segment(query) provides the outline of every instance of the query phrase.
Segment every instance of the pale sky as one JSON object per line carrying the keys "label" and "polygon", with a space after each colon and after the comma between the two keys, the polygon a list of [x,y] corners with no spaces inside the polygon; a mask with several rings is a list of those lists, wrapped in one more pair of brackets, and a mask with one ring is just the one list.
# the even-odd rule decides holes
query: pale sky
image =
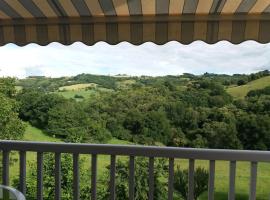
{"label": "pale sky", "polygon": [[19,47],[13,44],[9,44],[0,48],[0,77],[5,76],[9,76],[22,78],[31,75],[41,75],[53,77],[70,76],[85,73],[111,75],[119,74],[138,75],[150,75],[154,76],[165,75],[178,75],[185,73],[201,74],[206,72],[213,73],[225,73],[227,74],[256,72],[261,70],[270,69],[270,44],[260,44],[253,41],[249,41],[236,45],[224,41],[211,45],[205,43],[200,41],[196,41],[189,45],[183,45],[177,42],[170,42],[161,46],[150,43],[145,43],[139,46],[135,46],[125,42],[115,45],[110,45],[101,41],[93,46],[87,46],[78,42],[69,46],[65,46],[58,43],[51,43],[50,45],[43,47],[35,44],[31,44],[24,47]]}

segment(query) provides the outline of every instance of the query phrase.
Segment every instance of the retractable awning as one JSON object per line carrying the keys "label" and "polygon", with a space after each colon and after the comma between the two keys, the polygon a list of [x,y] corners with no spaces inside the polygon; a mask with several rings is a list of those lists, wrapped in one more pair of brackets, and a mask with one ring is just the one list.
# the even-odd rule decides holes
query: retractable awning
{"label": "retractable awning", "polygon": [[14,43],[18,45],[25,45],[31,43],[36,43],[41,45],[45,45],[51,42],[59,42],[66,45],[78,41],[91,45],[99,41],[104,41],[110,44],[116,44],[123,41],[127,41],[136,45],[151,41],[157,44],[163,44],[170,41],[179,41],[180,43],[187,44],[197,40],[201,40],[209,43],[213,43],[223,40],[227,40],[233,43],[239,43],[248,40],[255,40],[261,43],[265,43],[270,42],[270,0],[0,0],[0,46],[9,43]]}

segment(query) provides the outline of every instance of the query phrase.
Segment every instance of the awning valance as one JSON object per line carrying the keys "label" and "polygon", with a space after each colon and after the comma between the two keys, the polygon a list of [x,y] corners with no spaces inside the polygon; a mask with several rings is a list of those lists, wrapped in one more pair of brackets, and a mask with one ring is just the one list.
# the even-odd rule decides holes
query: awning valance
{"label": "awning valance", "polygon": [[80,41],[86,44],[91,45],[99,41],[104,41],[112,44],[116,44],[123,41],[127,41],[133,44],[141,44],[145,42],[151,41],[157,44],[163,44],[170,41],[178,41],[184,44],[190,43],[196,40],[201,40],[209,43],[213,43],[223,40],[227,40],[233,43],[239,43],[248,40],[253,40],[263,43],[270,42],[270,0],[0,0],[0,46],[9,43],[14,43],[18,45],[25,45],[31,43],[37,43],[41,45],[45,45],[51,42],[59,42],[63,44],[72,44],[73,42]]}

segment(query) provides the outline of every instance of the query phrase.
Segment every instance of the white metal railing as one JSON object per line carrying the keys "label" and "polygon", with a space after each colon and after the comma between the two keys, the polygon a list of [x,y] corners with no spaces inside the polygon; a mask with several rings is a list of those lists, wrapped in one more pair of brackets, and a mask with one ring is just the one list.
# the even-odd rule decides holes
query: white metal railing
{"label": "white metal railing", "polygon": [[257,166],[257,162],[270,162],[270,152],[266,151],[229,150],[211,149],[178,148],[174,147],[139,146],[131,145],[118,145],[96,144],[51,143],[37,142],[10,141],[0,141],[0,149],[3,154],[3,170],[2,181],[4,185],[9,185],[9,155],[10,151],[20,151],[20,191],[25,194],[26,192],[26,152],[37,152],[37,200],[43,199],[43,154],[46,152],[51,152],[55,154],[55,199],[61,199],[61,153],[69,153],[73,155],[73,199],[78,200],[80,195],[79,164],[79,154],[92,154],[91,175],[91,200],[97,199],[96,194],[97,168],[97,155],[110,155],[111,160],[110,165],[110,199],[115,200],[115,178],[116,156],[129,156],[129,199],[134,200],[134,177],[135,157],[140,156],[149,157],[149,200],[154,200],[154,158],[167,158],[169,162],[168,195],[169,200],[173,199],[174,164],[175,159],[189,159],[188,192],[188,200],[194,200],[194,164],[196,159],[203,160],[209,160],[209,179],[208,200],[214,200],[215,170],[215,160],[230,161],[229,184],[228,199],[231,200],[235,199],[235,187],[236,161],[247,161],[251,163],[250,178],[250,185],[249,200],[256,200]]}

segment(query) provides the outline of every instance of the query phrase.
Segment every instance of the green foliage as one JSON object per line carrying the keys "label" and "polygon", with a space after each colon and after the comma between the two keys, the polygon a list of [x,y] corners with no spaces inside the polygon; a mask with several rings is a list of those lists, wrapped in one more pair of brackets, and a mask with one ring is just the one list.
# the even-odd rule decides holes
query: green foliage
{"label": "green foliage", "polygon": [[270,86],[266,87],[262,89],[254,90],[249,91],[247,95],[247,97],[261,96],[264,95],[270,95]]}
{"label": "green foliage", "polygon": [[61,136],[65,137],[67,141],[72,142],[104,142],[108,141],[111,137],[110,133],[107,131],[102,122],[89,117],[80,104],[73,101],[67,101],[66,103],[57,105],[48,112],[48,124],[47,129],[48,133],[52,135]]}
{"label": "green foliage", "polygon": [[[245,99],[234,101],[225,89],[225,85],[230,86],[242,80],[248,83],[244,87],[250,84],[254,84],[254,80],[259,81],[270,78],[268,70],[254,74],[248,75],[220,75],[207,73],[201,76],[186,74],[179,76],[149,77],[145,76],[139,77],[121,78],[83,74],[74,77],[54,79],[40,78],[28,79],[39,86],[40,90],[22,90],[17,98],[21,104],[20,109],[20,117],[33,125],[46,131],[51,135],[63,138],[70,142],[105,142],[112,137],[123,139],[135,143],[155,145],[160,144],[175,146],[217,148],[252,149],[270,149],[268,128],[270,109],[270,101],[269,88],[251,91]],[[96,90],[95,94],[83,101],[75,101],[71,99],[63,99],[55,93],[41,92],[50,90],[51,86],[45,82],[50,82],[55,85],[78,86],[91,84],[114,89],[114,92],[103,92]],[[125,87],[118,87],[120,82],[133,82]],[[78,92],[76,97],[80,97]],[[256,130],[256,134],[251,133]]]}
{"label": "green foliage", "polygon": [[18,116],[18,104],[13,98],[15,94],[15,80],[10,78],[0,78],[0,139],[21,139],[25,130],[25,126]]}
{"label": "green foliage", "polygon": [[244,112],[239,114],[237,118],[237,122],[238,136],[241,141],[246,149],[254,149],[269,150],[270,146],[270,116],[268,115],[259,115],[244,113]]}
{"label": "green foliage", "polygon": [[244,99],[248,93],[249,91],[254,90],[262,89],[268,86],[270,86],[270,76],[266,76],[259,79],[251,81],[246,84],[241,86],[233,87],[232,86],[228,87],[227,92],[235,98],[240,99]]}
{"label": "green foliage", "polygon": [[[72,155],[66,154],[61,154],[61,198],[67,200],[73,199],[73,174]],[[44,200],[49,200],[54,199],[55,193],[55,162],[54,155],[50,153],[44,154],[43,171],[44,174],[43,179],[43,190]],[[27,190],[26,198],[29,200],[35,200],[36,198],[37,172],[37,168],[35,163],[31,163],[30,170],[28,171],[27,182]],[[90,199],[90,186],[86,184],[90,178],[90,177],[86,171],[82,169],[82,161],[78,163],[80,163],[81,179],[81,199]],[[18,187],[19,183],[19,178],[14,181],[14,186]]]}
{"label": "green foliage", "polygon": [[115,89],[116,87],[116,78],[108,76],[97,75],[85,74],[81,74],[76,76],[71,80],[74,80],[77,84],[80,83],[94,83],[100,85],[102,87],[110,89]]}
{"label": "green foliage", "polygon": [[48,124],[48,113],[50,109],[51,109],[58,104],[64,103],[65,99],[59,96],[54,94],[46,93],[36,90],[23,90],[19,95],[18,93],[17,99],[20,103],[20,111],[19,109],[20,116],[23,120],[28,121],[34,126],[44,129]]}
{"label": "green foliage", "polygon": [[15,96],[16,92],[15,83],[15,79],[13,78],[0,78],[0,93],[4,94],[7,97],[11,98]]}
{"label": "green foliage", "polygon": [[[135,200],[148,200],[148,195],[149,188],[148,179],[149,175],[148,170],[148,160],[144,158],[137,158],[135,163],[135,191],[134,196]],[[116,200],[125,200],[129,198],[129,162],[125,161],[118,161],[116,165]],[[154,200],[163,200],[167,199],[167,188],[166,184],[162,182],[163,177],[164,178],[166,170],[168,167],[165,161],[161,159],[155,159],[154,184]],[[104,188],[100,193],[101,200],[105,200],[109,199],[109,188],[107,187],[109,184],[108,180],[110,180],[108,171],[107,174],[104,178],[103,184]],[[108,168],[109,171],[109,165]]]}
{"label": "green foliage", "polygon": [[17,102],[16,104],[15,100],[9,98],[0,93],[0,139],[9,139],[7,140],[14,139],[21,139],[25,130],[25,126],[21,120],[18,117],[17,108],[18,110]]}
{"label": "green foliage", "polygon": [[[200,195],[208,189],[208,181],[209,173],[203,168],[199,167],[198,169],[197,167],[194,173],[194,199],[197,200]],[[179,192],[183,199],[186,200],[188,199],[188,169],[182,170],[179,168],[177,168],[177,169],[174,176],[174,189],[178,192]]]}

